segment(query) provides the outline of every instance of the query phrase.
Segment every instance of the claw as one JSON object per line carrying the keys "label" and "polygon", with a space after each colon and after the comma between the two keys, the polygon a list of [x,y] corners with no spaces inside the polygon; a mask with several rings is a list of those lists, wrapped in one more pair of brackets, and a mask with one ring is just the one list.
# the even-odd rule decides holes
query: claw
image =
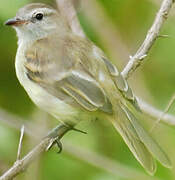
{"label": "claw", "polygon": [[48,151],[49,150],[56,144],[59,149],[58,153],[62,153],[61,152],[63,148],[62,149],[62,145],[60,141],[60,140],[65,133],[70,130],[72,129],[70,127],[70,129],[66,126],[62,124],[58,126],[57,127],[50,131],[46,137],[51,138],[50,143],[47,148],[46,150]]}
{"label": "claw", "polygon": [[62,144],[58,138],[59,137],[52,139],[46,150],[47,152],[49,150],[56,144],[59,149],[58,153],[61,153],[63,148],[62,149]]}
{"label": "claw", "polygon": [[61,141],[58,139],[56,141],[57,146],[59,149],[58,153],[57,151],[58,154],[61,153],[63,148],[62,145]]}
{"label": "claw", "polygon": [[82,134],[87,134],[87,132],[77,129],[73,127],[72,126],[72,130],[73,130],[77,132],[84,133]]}
{"label": "claw", "polygon": [[[71,126],[59,125],[61,126],[58,126],[55,128],[50,132],[49,133],[47,136],[47,137],[51,138],[50,143],[46,149],[47,152],[49,150],[56,144],[59,149],[58,153],[61,153],[63,148],[62,147],[62,143],[61,145],[60,139],[67,131],[72,130],[85,134],[86,134],[88,133],[81,130],[75,128]],[[59,138],[58,136],[59,133]]]}

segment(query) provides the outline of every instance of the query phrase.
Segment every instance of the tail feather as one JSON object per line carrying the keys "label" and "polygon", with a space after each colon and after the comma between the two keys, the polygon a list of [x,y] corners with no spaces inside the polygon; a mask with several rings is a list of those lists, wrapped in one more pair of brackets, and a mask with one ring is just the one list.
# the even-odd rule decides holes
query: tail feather
{"label": "tail feather", "polygon": [[148,173],[152,175],[155,173],[156,169],[156,164],[152,155],[160,162],[165,166],[167,167],[171,167],[171,163],[166,155],[157,143],[154,141],[137,121],[137,120],[134,116],[128,109],[128,108],[123,105],[119,106],[120,105],[116,105],[115,110],[117,117],[117,118],[111,120],[114,126],[123,138],[125,142],[135,157]]}
{"label": "tail feather", "polygon": [[124,106],[122,108],[130,121],[131,125],[132,124],[136,131],[140,139],[145,145],[154,157],[163,165],[168,168],[171,168],[172,166],[170,161],[168,157],[162,149],[157,143],[157,142],[152,139],[151,137],[139,123],[133,114]]}
{"label": "tail feather", "polygon": [[[152,174],[156,171],[156,166],[154,160],[152,156],[153,156],[161,163],[166,167],[170,168],[172,166],[171,165],[170,161],[164,152],[160,147],[149,135],[139,123],[135,117],[131,112],[126,106],[122,104],[117,104],[112,98],[111,100],[113,107],[114,105],[114,110],[116,114],[116,117],[112,118],[112,122],[114,126],[119,132],[123,138],[125,142],[136,158],[147,171]],[[102,58],[115,84],[116,88],[120,91],[122,96],[124,97],[126,101],[125,102],[127,105],[131,110],[135,107],[135,109],[141,112],[136,99],[132,91],[127,82],[122,75],[118,71],[114,65],[104,57]]]}

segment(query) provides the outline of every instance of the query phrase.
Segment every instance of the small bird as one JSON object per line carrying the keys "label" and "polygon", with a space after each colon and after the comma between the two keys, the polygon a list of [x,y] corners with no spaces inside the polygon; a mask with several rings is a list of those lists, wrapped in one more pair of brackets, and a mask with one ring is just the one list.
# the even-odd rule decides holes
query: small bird
{"label": "small bird", "polygon": [[158,160],[164,167],[171,168],[171,163],[168,157],[160,147],[143,128],[137,120],[133,112],[140,109],[130,87],[115,66],[110,62],[101,49],[88,39],[75,35],[64,18],[54,9],[47,5],[39,3],[33,3],[25,6],[19,10],[14,18],[8,20],[5,24],[11,26],[16,30],[18,38],[18,47],[15,64],[17,77],[29,96],[36,105],[56,118],[67,126],[73,127],[83,120],[95,118],[101,118],[109,120],[114,126],[121,136],[137,160],[145,169],[149,174],[153,175],[156,170],[156,164],[154,158]]}

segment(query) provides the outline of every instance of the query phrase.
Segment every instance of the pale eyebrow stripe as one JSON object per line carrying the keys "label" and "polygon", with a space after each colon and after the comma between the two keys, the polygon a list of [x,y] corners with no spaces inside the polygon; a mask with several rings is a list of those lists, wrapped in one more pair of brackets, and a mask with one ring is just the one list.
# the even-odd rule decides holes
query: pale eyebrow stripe
{"label": "pale eyebrow stripe", "polygon": [[55,9],[51,9],[46,7],[47,8],[40,8],[36,10],[36,9],[30,14],[34,15],[32,14],[43,13],[45,15],[49,16],[57,12]]}

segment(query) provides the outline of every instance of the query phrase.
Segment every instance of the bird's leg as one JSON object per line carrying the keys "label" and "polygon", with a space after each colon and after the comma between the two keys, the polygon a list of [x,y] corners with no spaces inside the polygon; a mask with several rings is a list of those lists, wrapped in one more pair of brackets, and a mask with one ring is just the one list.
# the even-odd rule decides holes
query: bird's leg
{"label": "bird's leg", "polygon": [[68,131],[72,129],[72,128],[66,125],[62,124],[60,125],[57,126],[57,127],[50,131],[46,137],[51,138],[52,140],[47,148],[47,150],[49,150],[56,144],[59,149],[58,153],[61,153],[62,149],[62,145],[60,141],[60,140],[63,136],[64,134],[68,132]]}
{"label": "bird's leg", "polygon": [[74,126],[67,125],[63,124],[59,125],[57,127],[50,131],[46,137],[50,138],[52,139],[48,147],[47,146],[47,150],[49,150],[56,144],[59,149],[58,153],[61,153],[62,149],[62,142],[61,144],[60,140],[64,135],[66,133],[71,130],[73,130],[84,134],[88,134],[87,133],[81,130],[74,128]]}
{"label": "bird's leg", "polygon": [[59,149],[58,153],[61,153],[62,151],[62,144],[59,138],[57,137],[58,138],[53,138],[49,145],[48,146],[46,150],[47,152],[49,150],[56,144]]}

